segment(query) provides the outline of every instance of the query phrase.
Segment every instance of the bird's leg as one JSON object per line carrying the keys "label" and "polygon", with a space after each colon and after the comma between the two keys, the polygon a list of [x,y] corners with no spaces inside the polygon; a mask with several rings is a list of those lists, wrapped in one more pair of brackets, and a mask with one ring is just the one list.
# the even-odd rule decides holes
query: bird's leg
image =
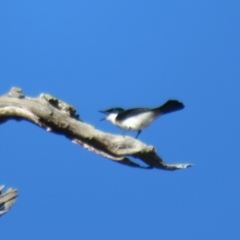
{"label": "bird's leg", "polygon": [[138,130],[138,132],[135,138],[137,139],[140,134],[142,131],[140,130]]}
{"label": "bird's leg", "polygon": [[124,138],[125,136],[124,135],[126,131],[125,129],[124,132],[123,130],[121,134]]}
{"label": "bird's leg", "polygon": [[124,134],[128,131],[130,130],[129,126],[127,129],[123,130],[124,131],[120,134],[124,137],[125,137]]}

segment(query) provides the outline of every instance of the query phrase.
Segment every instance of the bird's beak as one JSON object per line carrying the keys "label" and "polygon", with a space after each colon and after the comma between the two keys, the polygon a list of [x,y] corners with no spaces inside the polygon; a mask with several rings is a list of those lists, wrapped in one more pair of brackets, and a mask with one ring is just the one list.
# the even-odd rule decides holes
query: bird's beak
{"label": "bird's beak", "polygon": [[[101,119],[99,120],[101,121],[106,120],[106,117],[105,117]],[[104,111],[98,111],[101,113],[106,114],[106,112]]]}

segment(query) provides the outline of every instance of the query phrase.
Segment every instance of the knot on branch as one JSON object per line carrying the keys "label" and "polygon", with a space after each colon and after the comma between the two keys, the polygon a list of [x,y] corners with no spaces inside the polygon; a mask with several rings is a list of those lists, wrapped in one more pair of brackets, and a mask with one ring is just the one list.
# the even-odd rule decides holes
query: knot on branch
{"label": "knot on branch", "polygon": [[25,97],[25,96],[20,88],[14,87],[13,86],[8,94],[7,94],[9,97],[20,98],[20,99]]}
{"label": "knot on branch", "polygon": [[80,119],[78,114],[76,114],[76,110],[75,107],[60,100],[56,98],[49,94],[41,94],[39,97],[39,99],[47,101],[50,104],[55,108],[59,110],[63,113],[70,117],[71,117],[77,120],[81,120]]}

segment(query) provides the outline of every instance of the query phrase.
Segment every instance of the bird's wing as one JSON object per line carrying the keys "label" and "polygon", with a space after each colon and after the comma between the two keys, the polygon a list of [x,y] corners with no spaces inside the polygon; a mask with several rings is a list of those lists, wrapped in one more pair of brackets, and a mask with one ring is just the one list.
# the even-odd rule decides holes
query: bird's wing
{"label": "bird's wing", "polygon": [[117,115],[116,119],[117,121],[121,121],[127,118],[135,116],[142,113],[148,112],[153,109],[147,108],[135,108],[133,109],[129,109],[122,112]]}

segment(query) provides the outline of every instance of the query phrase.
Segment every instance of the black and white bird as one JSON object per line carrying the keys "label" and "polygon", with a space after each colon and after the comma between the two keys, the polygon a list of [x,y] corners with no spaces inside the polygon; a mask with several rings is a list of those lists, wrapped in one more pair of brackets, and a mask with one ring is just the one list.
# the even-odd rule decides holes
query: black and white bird
{"label": "black and white bird", "polygon": [[158,117],[164,114],[172,112],[183,109],[184,107],[183,103],[180,102],[176,100],[168,100],[166,103],[159,107],[155,108],[136,108],[124,110],[123,108],[112,108],[102,111],[98,111],[105,114],[107,116],[100,120],[107,120],[111,122],[115,125],[125,130],[129,130],[138,131],[136,138],[138,137],[142,130],[148,126]]}

